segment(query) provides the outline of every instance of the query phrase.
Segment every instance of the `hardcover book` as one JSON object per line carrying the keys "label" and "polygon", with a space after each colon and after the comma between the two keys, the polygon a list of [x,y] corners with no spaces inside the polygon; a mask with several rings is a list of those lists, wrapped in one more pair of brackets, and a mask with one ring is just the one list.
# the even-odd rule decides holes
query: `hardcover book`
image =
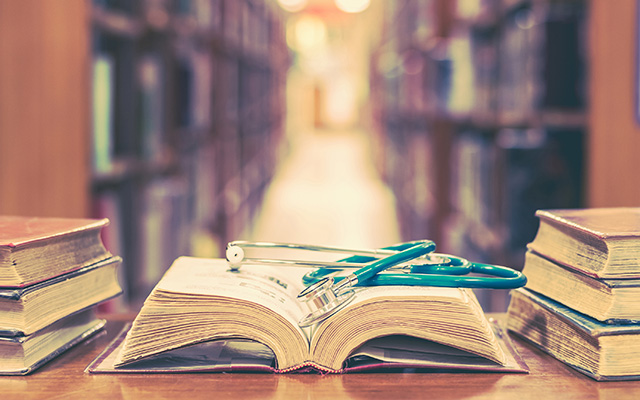
{"label": "hardcover book", "polygon": [[118,257],[113,257],[84,268],[27,287],[17,288],[0,289],[0,336],[11,337],[27,336],[46,327],[62,318],[90,307],[119,295],[122,291],[117,278],[117,271],[122,259]]}
{"label": "hardcover book", "polygon": [[544,351],[575,369],[597,380],[623,380],[640,379],[640,324],[606,324],[579,313],[555,301],[521,287],[513,292],[508,311],[507,328]]}
{"label": "hardcover book", "polygon": [[625,278],[640,278],[640,208],[614,208],[569,209],[561,210],[537,210],[536,215],[540,221],[539,229],[534,239],[528,246],[532,250],[561,264],[598,278],[612,279]]}
{"label": "hardcover book", "polygon": [[640,321],[640,279],[597,279],[556,263],[529,250],[525,256],[524,271],[527,277],[527,288],[557,301],[579,312],[606,323],[636,323]]}
{"label": "hardcover book", "polygon": [[23,287],[91,265],[111,257],[102,242],[100,235],[102,228],[108,224],[108,219],[95,220],[91,219],[50,218],[11,216],[0,216],[0,287]]}
{"label": "hardcover book", "polygon": [[82,312],[66,317],[45,328],[31,335],[14,337],[0,337],[0,375],[26,375],[98,331],[105,325],[105,321],[96,317],[92,309],[88,309]]}
{"label": "hardcover book", "polygon": [[249,370],[283,372],[312,370],[331,373],[336,373],[375,368],[414,367],[522,372],[528,371],[508,342],[508,338],[487,319],[471,290],[455,288],[413,287],[409,286],[358,288],[354,299],[338,312],[312,328],[301,328],[297,322],[307,313],[295,297],[304,289],[301,277],[308,269],[291,267],[282,268],[260,265],[247,265],[237,272],[229,270],[226,260],[183,257],[176,260],[151,293],[126,335],[90,366],[89,372],[138,372],[199,370],[220,371]]}

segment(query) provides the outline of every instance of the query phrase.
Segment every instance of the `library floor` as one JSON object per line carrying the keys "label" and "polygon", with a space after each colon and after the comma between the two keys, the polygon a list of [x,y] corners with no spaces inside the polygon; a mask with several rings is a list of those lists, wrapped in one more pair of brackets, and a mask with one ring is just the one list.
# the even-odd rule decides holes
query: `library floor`
{"label": "library floor", "polygon": [[389,189],[379,178],[371,155],[366,133],[358,131],[328,131],[320,130],[301,134],[291,139],[288,153],[278,167],[275,177],[266,193],[263,206],[249,235],[251,240],[375,248],[399,242],[400,238],[393,195]]}

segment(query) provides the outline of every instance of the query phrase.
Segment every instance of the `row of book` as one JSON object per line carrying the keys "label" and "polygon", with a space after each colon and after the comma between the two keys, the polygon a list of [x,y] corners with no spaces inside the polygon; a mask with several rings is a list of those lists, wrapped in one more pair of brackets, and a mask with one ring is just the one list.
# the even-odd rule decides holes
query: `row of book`
{"label": "row of book", "polygon": [[521,1],[519,5],[506,6],[499,1],[484,2],[470,10],[464,8],[475,1],[453,1],[458,7],[437,7],[433,1],[408,0],[399,2],[385,2],[385,26],[379,51],[374,64],[374,72],[387,88],[383,99],[389,111],[403,118],[410,115],[438,112],[478,120],[499,118],[502,122],[525,122],[535,114],[545,111],[583,111],[585,106],[586,76],[585,72],[586,50],[584,35],[588,6],[587,1]]}
{"label": "row of book", "polygon": [[507,328],[561,361],[596,380],[623,380],[640,378],[640,269],[640,208],[622,208],[567,209],[563,210],[540,210],[535,213],[540,221],[536,236],[528,247],[523,271],[529,279],[526,287],[513,291],[508,311]]}
{"label": "row of book", "polygon": [[0,375],[23,375],[31,372],[65,351],[101,330],[106,321],[98,317],[97,307],[105,305],[122,292],[118,279],[118,269],[121,263],[120,257],[112,255],[103,245],[101,233],[109,220],[0,216]]}
{"label": "row of book", "polygon": [[93,218],[109,218],[105,247],[123,258],[122,270],[125,298],[122,302],[137,307],[176,257],[185,254],[213,257],[223,252],[222,244],[234,239],[248,227],[275,168],[276,155],[284,132],[285,79],[290,60],[285,38],[285,15],[275,2],[268,0],[93,0],[90,14],[91,58],[91,109],[92,115],[90,197]]}

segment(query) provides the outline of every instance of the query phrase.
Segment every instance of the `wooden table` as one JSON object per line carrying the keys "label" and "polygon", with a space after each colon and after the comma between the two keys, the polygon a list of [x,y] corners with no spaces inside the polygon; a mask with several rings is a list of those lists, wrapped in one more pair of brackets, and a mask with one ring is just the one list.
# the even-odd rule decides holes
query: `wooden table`
{"label": "wooden table", "polygon": [[544,400],[553,398],[566,399],[640,399],[640,382],[597,382],[573,370],[524,342],[514,339],[517,348],[530,369],[530,374],[462,373],[370,373],[339,375],[300,374],[278,375],[245,373],[223,374],[204,373],[190,374],[161,374],[145,375],[103,374],[97,375],[85,373],[84,369],[105,347],[124,325],[124,318],[110,318],[104,332],[72,349],[30,375],[18,377],[0,376],[0,400],[19,399],[184,399],[193,400],[202,398],[221,399],[225,398],[244,399],[338,399],[342,398],[367,399],[393,398],[478,399],[491,398],[524,400],[529,399]]}

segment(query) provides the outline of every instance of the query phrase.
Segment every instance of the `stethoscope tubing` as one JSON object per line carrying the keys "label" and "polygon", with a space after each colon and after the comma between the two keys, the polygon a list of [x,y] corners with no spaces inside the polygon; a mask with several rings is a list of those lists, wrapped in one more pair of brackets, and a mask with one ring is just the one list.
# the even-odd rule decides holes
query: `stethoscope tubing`
{"label": "stethoscope tubing", "polygon": [[416,243],[407,249],[377,260],[365,264],[353,273],[357,277],[359,282],[368,281],[380,272],[393,266],[399,264],[412,260],[432,252],[435,250],[435,243],[429,240],[425,240]]}
{"label": "stethoscope tubing", "polygon": [[[260,264],[317,267],[303,277],[304,285],[311,285],[331,275],[337,284],[346,278],[355,286],[422,286],[455,287],[486,289],[512,289],[526,285],[527,278],[520,272],[507,267],[480,263],[474,263],[460,257],[433,253],[436,244],[429,240],[423,240],[403,243],[381,249],[362,250],[337,247],[280,243],[234,241],[227,246],[271,248],[282,248],[352,254],[348,258],[334,262],[290,260],[256,259],[246,258],[240,263],[235,264],[236,269],[242,264]],[[409,261],[419,259],[425,256],[434,256],[446,259],[446,264],[424,264],[397,266]],[[346,277],[335,275],[341,271],[350,268],[358,269]],[[409,273],[381,272],[385,270],[392,271],[398,268],[402,268]],[[472,276],[468,273],[482,274],[482,276]]]}
{"label": "stethoscope tubing", "polygon": [[[426,286],[460,288],[491,289],[511,289],[523,286],[526,282],[525,276],[516,271],[502,267],[498,267],[489,265],[472,263],[472,272],[476,273],[489,274],[495,276],[477,276],[461,275],[439,274],[405,274],[383,273],[376,275],[369,279],[359,286]],[[336,282],[340,282],[340,277],[335,277]]]}
{"label": "stethoscope tubing", "polygon": [[[363,251],[333,247],[279,243],[253,242],[238,241],[227,244],[227,257],[231,271],[237,271],[244,263],[257,264],[302,265],[317,267],[302,278],[306,288],[299,293],[298,300],[306,304],[310,312],[298,322],[301,327],[307,327],[318,323],[347,305],[355,296],[354,286],[422,286],[459,288],[510,289],[524,286],[526,278],[521,272],[505,267],[471,262],[460,257],[434,254],[435,243],[429,240],[422,241],[405,243],[381,249]],[[351,253],[350,257],[331,264],[319,262],[303,262],[296,260],[270,260],[246,259],[242,247],[280,248]],[[357,269],[345,276],[335,276],[344,270],[348,264]],[[410,273],[382,272],[401,268]],[[470,276],[469,273],[483,274],[485,276]],[[404,265],[412,261],[415,265]]]}

